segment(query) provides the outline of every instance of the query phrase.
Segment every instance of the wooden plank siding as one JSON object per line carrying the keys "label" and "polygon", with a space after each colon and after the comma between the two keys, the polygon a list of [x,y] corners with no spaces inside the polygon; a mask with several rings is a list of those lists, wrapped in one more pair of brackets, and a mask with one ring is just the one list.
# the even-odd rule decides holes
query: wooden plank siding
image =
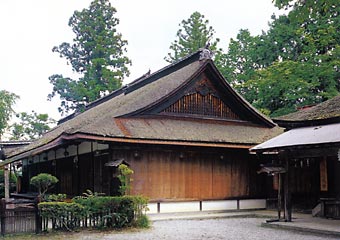
{"label": "wooden plank siding", "polygon": [[[257,191],[256,186],[251,186],[250,184],[254,185],[262,179],[261,176],[258,176],[255,169],[251,169],[252,165],[251,162],[255,160],[245,151],[228,151],[221,160],[221,154],[212,152],[205,153],[192,151],[169,151],[152,149],[148,150],[139,151],[140,158],[133,158],[131,151],[113,151],[112,159],[124,158],[130,165],[134,172],[133,179],[132,194],[141,194],[147,196],[153,200],[170,200],[174,201],[179,200],[202,199],[224,199],[242,197],[248,197],[261,195],[261,191]],[[182,152],[183,158],[179,157]]]}
{"label": "wooden plank siding", "polygon": [[[70,196],[80,195],[88,189],[93,191],[110,195],[114,192],[112,180],[114,176],[114,167],[107,167],[104,163],[119,159],[124,159],[134,171],[131,194],[140,194],[148,197],[152,200],[167,201],[198,200],[228,199],[237,198],[265,197],[264,190],[264,182],[265,176],[256,174],[259,165],[252,155],[249,155],[247,150],[240,150],[204,148],[166,147],[162,148],[144,145],[137,148],[126,146],[112,148],[108,154],[97,156],[91,153],[79,155],[76,162],[74,156],[56,160],[56,166],[52,166],[52,161],[36,164],[29,165],[23,176],[31,177],[38,173],[38,167],[44,172],[48,172],[56,176],[60,180],[55,189],[58,193],[65,193]],[[137,151],[138,157],[134,156]]]}

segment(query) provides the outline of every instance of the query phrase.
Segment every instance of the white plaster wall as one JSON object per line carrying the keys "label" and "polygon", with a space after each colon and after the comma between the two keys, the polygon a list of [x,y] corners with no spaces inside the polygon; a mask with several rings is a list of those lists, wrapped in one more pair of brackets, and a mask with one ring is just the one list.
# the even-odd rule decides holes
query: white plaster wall
{"label": "white plaster wall", "polygon": [[64,155],[65,149],[64,148],[60,148],[56,150],[56,159],[62,158],[66,157]]}
{"label": "white plaster wall", "polygon": [[237,208],[237,200],[219,200],[215,201],[202,201],[202,211],[209,211],[226,210],[236,210]]}
{"label": "white plaster wall", "polygon": [[79,154],[83,154],[91,152],[91,142],[82,142],[79,146]]}
{"label": "white plaster wall", "polygon": [[[239,202],[239,210],[262,209],[266,208],[266,199],[247,199],[245,200],[218,200],[202,201],[202,211],[218,211],[233,210],[237,210],[238,202]],[[186,212],[191,212],[200,211],[200,201],[190,201],[188,202],[160,202],[160,213],[165,213]],[[157,203],[149,203],[148,206],[149,210],[148,213],[151,214],[158,213]]]}
{"label": "white plaster wall", "polygon": [[165,203],[161,202],[160,205],[160,213],[164,213],[179,212],[187,212],[198,211],[200,210],[199,205],[199,201],[191,201],[189,202],[171,202]]}
{"label": "white plaster wall", "polygon": [[94,150],[104,150],[109,149],[109,145],[107,144],[102,144],[94,142]]}
{"label": "white plaster wall", "polygon": [[266,207],[266,200],[264,199],[247,199],[243,200],[239,200],[239,203],[240,209],[265,209]]}
{"label": "white plaster wall", "polygon": [[55,158],[55,151],[49,151],[47,155],[48,156],[48,160],[54,160]]}
{"label": "white plaster wall", "polygon": [[148,203],[149,212],[148,210],[147,213],[154,214],[154,213],[158,213],[157,208],[157,203]]}

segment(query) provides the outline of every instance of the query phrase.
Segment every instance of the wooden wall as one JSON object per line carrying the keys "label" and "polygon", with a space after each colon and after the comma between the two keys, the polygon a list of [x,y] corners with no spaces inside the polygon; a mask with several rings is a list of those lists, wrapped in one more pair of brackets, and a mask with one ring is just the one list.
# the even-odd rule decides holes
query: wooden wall
{"label": "wooden wall", "polygon": [[134,171],[132,193],[145,195],[154,200],[165,200],[214,199],[223,199],[243,197],[255,197],[263,194],[261,187],[261,183],[262,177],[256,174],[256,161],[246,150],[240,151],[235,150],[223,151],[213,151],[209,149],[198,148],[189,150],[173,149],[146,149],[137,151],[140,157],[134,157],[134,151],[116,149],[112,153],[112,159],[117,159],[124,158],[129,164]]}
{"label": "wooden wall", "polygon": [[160,147],[147,145],[141,146],[128,145],[111,146],[110,154],[96,156],[92,153],[79,155],[76,162],[74,156],[56,160],[56,166],[51,165],[52,161],[30,165],[25,175],[33,176],[38,173],[38,165],[40,165],[40,172],[48,172],[56,176],[60,181],[55,188],[57,192],[67,194],[71,196],[80,195],[88,189],[109,195],[116,191],[112,189],[113,167],[104,166],[109,160],[124,159],[134,171],[133,178],[132,194],[141,194],[148,197],[152,200],[198,200],[245,198],[265,197],[265,176],[257,174],[259,163],[253,156],[248,154],[248,150],[228,150],[208,148]]}

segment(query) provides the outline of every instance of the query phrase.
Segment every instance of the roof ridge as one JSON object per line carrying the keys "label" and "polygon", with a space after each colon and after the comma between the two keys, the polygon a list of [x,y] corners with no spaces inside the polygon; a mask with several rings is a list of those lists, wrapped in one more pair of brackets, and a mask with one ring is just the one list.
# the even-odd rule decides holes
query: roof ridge
{"label": "roof ridge", "polygon": [[181,65],[187,65],[195,61],[200,60],[200,53],[204,50],[199,48],[199,50],[184,57],[160,69],[153,73],[152,74],[150,70],[144,74],[140,77],[127,84],[116,90],[104,96],[89,103],[85,106],[85,110],[82,112],[77,111],[63,118],[58,121],[58,125],[69,120],[82,113],[94,107],[115,97],[123,93],[126,94],[130,93],[139,88],[155,81],[171,73],[170,69],[175,68],[175,67],[179,68],[184,67]]}

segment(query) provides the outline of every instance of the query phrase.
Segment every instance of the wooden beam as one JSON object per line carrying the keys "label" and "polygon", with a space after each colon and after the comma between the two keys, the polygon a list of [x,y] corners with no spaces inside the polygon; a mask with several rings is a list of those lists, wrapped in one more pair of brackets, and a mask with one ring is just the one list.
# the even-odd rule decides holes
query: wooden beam
{"label": "wooden beam", "polygon": [[304,148],[291,150],[292,157],[297,158],[320,157],[331,156],[336,156],[339,148],[337,147],[324,147],[320,146],[319,148]]}

